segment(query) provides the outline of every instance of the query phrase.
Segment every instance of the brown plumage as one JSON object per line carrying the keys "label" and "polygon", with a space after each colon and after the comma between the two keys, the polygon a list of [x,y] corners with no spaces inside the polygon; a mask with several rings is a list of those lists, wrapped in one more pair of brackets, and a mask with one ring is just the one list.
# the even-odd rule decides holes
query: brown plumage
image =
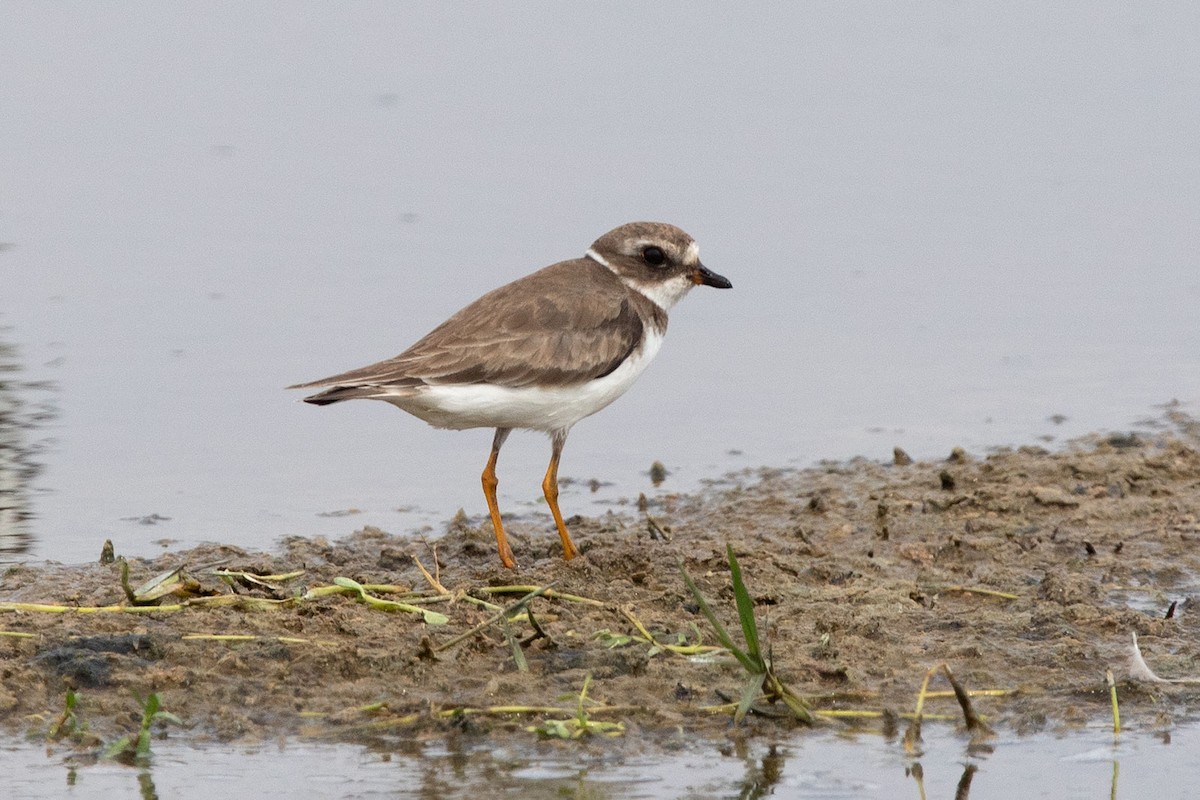
{"label": "brown plumage", "polygon": [[318,405],[377,394],[380,386],[415,388],[431,385],[487,383],[511,388],[576,385],[609,374],[639,346],[646,324],[662,334],[667,326],[667,314],[646,297],[625,285],[610,269],[587,257],[558,263],[492,291],[456,313],[400,355],[374,364],[289,388],[335,387],[304,399]]}
{"label": "brown plumage", "polygon": [[628,389],[656,353],[667,326],[667,310],[696,284],[730,289],[729,281],[703,267],[693,238],[674,226],[644,221],[621,226],[599,238],[582,258],[560,262],[499,288],[471,303],[395,358],[289,388],[325,388],[303,400],[320,406],[358,398],[383,399],[439,428],[495,427],[496,431],[482,481],[502,563],[511,569],[516,565],[504,531],[496,496],[495,468],[500,449],[513,428],[541,430],[552,436],[552,455],[542,486],[568,560],[577,554],[559,510],[557,473],[560,455],[570,428],[579,420],[602,409]]}

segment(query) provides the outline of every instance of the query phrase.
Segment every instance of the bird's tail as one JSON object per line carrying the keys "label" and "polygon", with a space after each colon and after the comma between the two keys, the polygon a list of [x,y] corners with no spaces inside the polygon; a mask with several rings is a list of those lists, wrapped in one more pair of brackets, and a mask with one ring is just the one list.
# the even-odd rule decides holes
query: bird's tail
{"label": "bird's tail", "polygon": [[304,402],[320,406],[327,405],[351,399],[367,398],[378,396],[379,392],[378,387],[360,386],[334,386],[326,390],[303,398]]}

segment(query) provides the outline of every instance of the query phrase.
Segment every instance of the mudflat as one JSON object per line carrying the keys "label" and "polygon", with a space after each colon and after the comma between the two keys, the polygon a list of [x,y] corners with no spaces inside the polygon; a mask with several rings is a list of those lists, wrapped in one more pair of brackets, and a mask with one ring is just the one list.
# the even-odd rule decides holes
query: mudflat
{"label": "mudflat", "polygon": [[[926,671],[944,662],[975,697],[976,708],[995,727],[1031,733],[1093,722],[1112,714],[1105,671],[1112,670],[1125,722],[1167,728],[1192,712],[1200,685],[1156,681],[1131,666],[1134,634],[1149,667],[1166,679],[1200,675],[1200,632],[1195,597],[1200,576],[1200,424],[1175,410],[1155,429],[1135,434],[1095,435],[1051,451],[1034,446],[913,463],[838,462],[807,469],[762,469],[728,477],[703,492],[568,522],[584,556],[565,563],[549,518],[513,519],[509,530],[520,568],[502,569],[488,521],[455,519],[437,539],[417,540],[366,528],[337,541],[285,539],[275,553],[248,552],[228,543],[138,560],[105,564],[8,566],[0,578],[0,722],[11,733],[43,735],[61,721],[68,689],[77,694],[71,735],[84,746],[135,731],[142,712],[135,697],[153,695],[185,725],[171,735],[242,742],[294,735],[339,739],[378,736],[423,737],[463,731],[486,737],[570,732],[553,721],[579,719],[580,695],[594,734],[619,734],[648,742],[728,736],[747,672],[718,643],[680,572],[685,569],[737,642],[742,640],[725,547],[735,551],[773,671],[829,725],[885,726],[913,708]],[[761,702],[737,728],[740,736],[800,725],[782,704]],[[954,698],[930,698],[925,713],[958,715]],[[499,611],[541,588],[506,625]],[[125,592],[166,573],[167,577],[132,602]]]}

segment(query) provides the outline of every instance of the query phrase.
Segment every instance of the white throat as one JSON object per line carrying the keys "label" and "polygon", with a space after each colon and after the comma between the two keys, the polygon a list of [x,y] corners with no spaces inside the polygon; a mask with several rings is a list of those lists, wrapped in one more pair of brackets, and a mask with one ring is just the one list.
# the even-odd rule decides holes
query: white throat
{"label": "white throat", "polygon": [[614,273],[625,285],[641,294],[665,311],[670,310],[695,284],[688,275],[680,275],[665,281],[647,283],[643,283],[622,275],[602,256],[590,247],[586,252],[585,256],[604,266]]}
{"label": "white throat", "polygon": [[685,274],[673,277],[667,280],[650,283],[643,283],[624,277],[620,278],[626,285],[643,295],[664,311],[670,310],[695,285],[689,276]]}

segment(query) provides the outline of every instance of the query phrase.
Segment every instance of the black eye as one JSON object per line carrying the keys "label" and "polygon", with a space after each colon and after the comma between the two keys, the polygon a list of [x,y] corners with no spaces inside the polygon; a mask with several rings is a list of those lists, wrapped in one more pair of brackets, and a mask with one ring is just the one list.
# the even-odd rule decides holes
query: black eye
{"label": "black eye", "polygon": [[666,255],[662,249],[656,246],[648,246],[643,249],[642,255],[647,264],[654,266],[660,266],[666,262]]}

